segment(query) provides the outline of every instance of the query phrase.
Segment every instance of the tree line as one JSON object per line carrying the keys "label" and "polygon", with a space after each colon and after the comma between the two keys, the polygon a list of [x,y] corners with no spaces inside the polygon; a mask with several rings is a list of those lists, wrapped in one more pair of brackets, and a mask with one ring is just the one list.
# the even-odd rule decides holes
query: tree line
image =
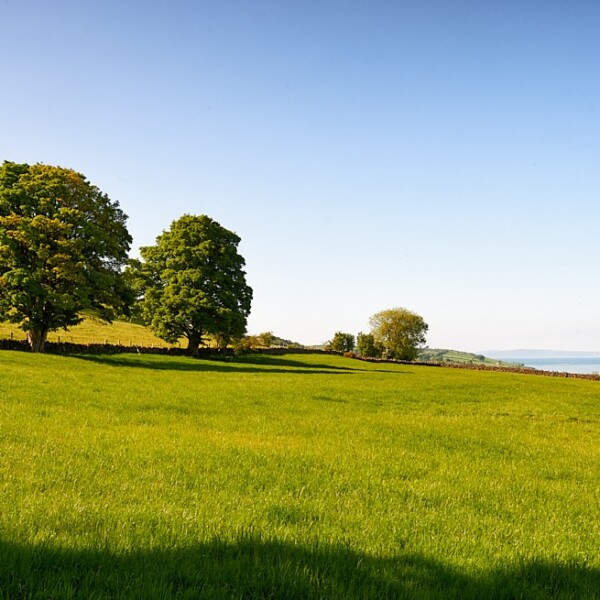
{"label": "tree line", "polygon": [[[135,319],[150,327],[157,336],[170,343],[186,338],[188,354],[195,355],[209,337],[222,349],[235,340],[242,347],[253,293],[246,281],[245,260],[238,252],[239,236],[205,215],[183,215],[157,237],[154,245],[140,248],[140,259],[128,258],[132,239],[126,224],[128,218],[119,205],[87,180],[81,173],[62,167],[5,161],[0,167],[0,320],[15,323],[26,332],[29,345],[34,352],[43,352],[49,332],[67,328],[81,322],[86,313],[108,322],[120,317]],[[354,336],[337,331],[328,348],[338,351],[355,351],[364,356],[377,356],[413,360],[428,328],[421,317],[405,309],[389,309],[371,317],[371,332]],[[272,339],[259,339],[260,344],[271,345]]]}
{"label": "tree line", "polygon": [[49,332],[67,328],[81,322],[84,311],[110,323],[117,316],[138,317],[165,341],[174,342],[183,337],[188,340],[188,353],[195,354],[208,335],[222,346],[244,335],[252,299],[252,291],[245,278],[245,262],[237,249],[241,238],[207,216],[184,215],[157,237],[155,245],[141,248],[141,260],[130,260],[128,256],[132,239],[126,225],[127,217],[117,202],[112,201],[81,174],[71,169],[40,164],[30,165],[5,161],[0,168],[0,319],[18,324],[27,334],[29,345],[34,352],[42,352]]}
{"label": "tree line", "polygon": [[370,320],[371,331],[367,333],[360,332],[357,336],[339,331],[335,333],[333,337],[326,345],[327,349],[338,352],[355,352],[363,357],[384,358],[391,358],[401,360],[411,361],[417,358],[419,349],[426,341],[425,335],[428,330],[428,325],[421,316],[405,308],[394,308],[381,311],[372,316]]}

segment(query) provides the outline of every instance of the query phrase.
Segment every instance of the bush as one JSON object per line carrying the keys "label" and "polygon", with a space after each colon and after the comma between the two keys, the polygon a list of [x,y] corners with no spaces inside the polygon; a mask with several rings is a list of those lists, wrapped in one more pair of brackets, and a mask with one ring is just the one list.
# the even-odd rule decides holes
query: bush
{"label": "bush", "polygon": [[344,333],[339,331],[334,334],[333,339],[326,343],[326,349],[336,352],[350,352],[354,350],[355,339],[353,335],[348,333]]}
{"label": "bush", "polygon": [[361,356],[375,358],[380,358],[382,355],[383,348],[376,343],[373,335],[369,333],[367,334],[360,332],[357,337],[357,353]]}

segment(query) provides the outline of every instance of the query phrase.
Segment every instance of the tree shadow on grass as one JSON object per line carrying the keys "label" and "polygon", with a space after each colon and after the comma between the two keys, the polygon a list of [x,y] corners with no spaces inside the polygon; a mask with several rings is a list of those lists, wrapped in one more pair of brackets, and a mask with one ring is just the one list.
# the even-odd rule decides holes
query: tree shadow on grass
{"label": "tree shadow on grass", "polygon": [[[107,366],[138,368],[154,370],[183,371],[193,372],[256,373],[318,374],[337,375],[364,372],[379,372],[375,370],[307,362],[299,360],[278,358],[258,355],[252,355],[244,357],[204,358],[176,357],[168,357],[156,355],[137,355],[133,354],[119,355],[101,355],[71,354],[70,357]],[[399,370],[387,371],[385,373],[402,374]]]}
{"label": "tree shadow on grass", "polygon": [[583,567],[534,562],[503,568],[476,576],[467,575],[436,561],[415,554],[380,558],[356,552],[348,548],[317,545],[306,547],[246,537],[235,543],[216,541],[189,548],[118,553],[102,550],[59,549],[48,546],[23,546],[0,541],[0,597],[5,598],[85,599],[92,598],[137,599],[187,598],[299,599],[325,598],[348,599],[467,599],[565,598],[589,599],[600,598],[600,570]]}
{"label": "tree shadow on grass", "polygon": [[347,359],[350,366],[341,366],[328,364],[310,363],[301,360],[286,358],[281,358],[281,356],[272,356],[265,354],[249,354],[247,355],[242,355],[233,359],[238,364],[268,365],[277,366],[285,366],[305,369],[307,368],[349,372],[390,373],[395,374],[404,373],[396,368],[383,369],[379,368],[364,368],[364,363]]}

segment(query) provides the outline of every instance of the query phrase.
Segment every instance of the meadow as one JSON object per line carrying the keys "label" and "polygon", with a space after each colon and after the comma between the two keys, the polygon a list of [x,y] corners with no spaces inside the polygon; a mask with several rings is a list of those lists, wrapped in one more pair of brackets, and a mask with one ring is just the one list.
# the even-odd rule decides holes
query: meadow
{"label": "meadow", "polygon": [[600,382],[394,364],[372,364],[330,355],[247,356],[218,361],[150,355],[54,356],[0,351],[0,598],[461,598],[600,598]]}
{"label": "meadow", "polygon": [[[177,347],[177,345],[169,344],[154,335],[148,328],[141,325],[125,321],[115,321],[109,324],[89,317],[80,323],[65,330],[61,329],[48,333],[48,342],[62,342],[80,344],[107,344],[129,346],[138,346],[160,348]],[[0,339],[27,340],[26,333],[16,325],[6,322],[0,322]],[[182,340],[181,347],[185,347],[186,343]]]}

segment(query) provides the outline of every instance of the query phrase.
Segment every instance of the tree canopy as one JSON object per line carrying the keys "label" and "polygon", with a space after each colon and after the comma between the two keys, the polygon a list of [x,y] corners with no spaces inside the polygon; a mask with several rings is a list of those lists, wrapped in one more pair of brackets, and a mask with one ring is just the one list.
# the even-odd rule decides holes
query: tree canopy
{"label": "tree canopy", "polygon": [[383,349],[383,353],[388,357],[403,360],[415,360],[418,355],[418,348],[424,344],[426,340],[425,335],[428,330],[428,326],[421,316],[404,308],[394,308],[379,312],[371,317],[370,322],[374,343]]}
{"label": "tree canopy", "polygon": [[326,347],[328,349],[335,352],[349,352],[353,351],[355,343],[355,338],[353,334],[337,331],[331,340],[327,342]]}
{"label": "tree canopy", "polygon": [[360,356],[369,357],[381,357],[383,349],[375,343],[374,334],[359,332],[357,336],[356,343],[357,352]]}
{"label": "tree canopy", "polygon": [[32,351],[43,351],[48,332],[74,325],[81,321],[80,312],[89,309],[102,319],[110,321],[117,311],[123,311],[132,299],[123,280],[121,270],[126,262],[131,240],[126,224],[127,217],[118,206],[81,174],[70,169],[40,164],[33,165],[4,162],[0,168],[0,319],[18,323],[27,333]]}
{"label": "tree canopy", "polygon": [[246,283],[244,267],[246,260],[236,251],[241,238],[207,216],[185,215],[172,223],[170,229],[157,237],[155,245],[141,248],[142,261],[132,261],[130,273],[140,296],[139,307],[142,318],[161,338],[172,343],[183,337],[187,338],[189,354],[195,354],[207,335],[212,336],[220,346],[224,346],[232,339],[243,336],[251,306],[252,290]]}

